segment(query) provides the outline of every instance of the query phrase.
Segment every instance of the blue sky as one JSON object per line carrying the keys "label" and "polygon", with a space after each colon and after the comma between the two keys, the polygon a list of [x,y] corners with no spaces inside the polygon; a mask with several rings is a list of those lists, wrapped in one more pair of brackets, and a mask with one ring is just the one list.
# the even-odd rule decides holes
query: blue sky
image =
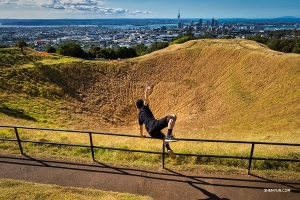
{"label": "blue sky", "polygon": [[34,18],[39,19],[52,18],[73,18],[77,19],[100,18],[176,18],[180,8],[181,18],[210,18],[215,17],[216,19],[221,18],[273,18],[285,16],[289,16],[300,17],[300,0],[218,0],[0,0],[0,18],[10,18],[27,19]]}

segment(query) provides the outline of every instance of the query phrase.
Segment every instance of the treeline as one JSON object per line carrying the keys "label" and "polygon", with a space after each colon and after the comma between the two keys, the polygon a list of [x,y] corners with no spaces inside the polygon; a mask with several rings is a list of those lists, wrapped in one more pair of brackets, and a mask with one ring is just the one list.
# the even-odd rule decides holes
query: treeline
{"label": "treeline", "polygon": [[[104,59],[132,58],[143,55],[165,48],[169,46],[169,42],[156,42],[148,47],[143,44],[139,44],[135,46],[131,47],[104,48],[100,48],[99,46],[93,46],[86,51],[82,49],[81,45],[77,42],[73,41],[67,41],[67,42],[59,45],[55,47],[49,45],[46,50],[47,53],[56,53],[61,55],[81,58]],[[23,54],[23,47],[29,46],[22,40],[18,40],[14,45],[15,47],[19,47]],[[6,48],[9,47],[3,44],[0,44],[0,48]]]}
{"label": "treeline", "polygon": [[261,43],[267,46],[271,49],[277,51],[288,53],[296,53],[300,54],[300,31],[294,30],[279,30],[277,31],[269,31],[267,32],[268,38],[264,37],[263,35],[259,35],[250,37],[247,37],[247,39],[256,41],[257,42]]}
{"label": "treeline", "polygon": [[56,48],[51,46],[47,48],[46,52],[51,53],[56,53],[67,56],[70,56],[82,58],[86,58],[109,59],[127,58],[131,58],[139,56],[168,47],[168,42],[157,42],[147,47],[143,44],[139,44],[135,46],[131,47],[103,48],[102,48],[98,46],[93,46],[89,49],[86,51],[83,50],[79,44],[73,41],[69,41],[65,43],[57,46]]}
{"label": "treeline", "polygon": [[99,46],[95,46],[89,49],[87,52],[89,58],[100,58],[109,59],[126,58],[130,58],[139,56],[143,55],[168,47],[168,42],[157,42],[155,43],[154,43],[148,47],[147,47],[143,44],[139,44],[132,47],[127,48],[129,47],[108,48],[100,48]]}
{"label": "treeline", "polygon": [[273,50],[288,53],[296,53],[300,54],[300,38],[266,38],[259,36],[254,36],[256,37],[252,37],[246,38],[264,44]]}

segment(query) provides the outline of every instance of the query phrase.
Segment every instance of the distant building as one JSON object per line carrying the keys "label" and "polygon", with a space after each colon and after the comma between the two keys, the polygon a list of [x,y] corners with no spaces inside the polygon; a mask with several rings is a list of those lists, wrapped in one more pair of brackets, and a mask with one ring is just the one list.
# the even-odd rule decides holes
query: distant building
{"label": "distant building", "polygon": [[122,34],[118,34],[113,36],[113,40],[116,40],[124,38],[124,35]]}
{"label": "distant building", "polygon": [[37,44],[48,44],[52,43],[52,40],[38,40],[34,42]]}
{"label": "distant building", "polygon": [[160,32],[166,32],[167,28],[166,26],[162,26],[161,28],[160,26]]}
{"label": "distant building", "polygon": [[214,27],[218,26],[218,20],[214,18],[212,20],[211,26]]}
{"label": "distant building", "polygon": [[199,19],[199,26],[202,27],[203,21],[202,19]]}

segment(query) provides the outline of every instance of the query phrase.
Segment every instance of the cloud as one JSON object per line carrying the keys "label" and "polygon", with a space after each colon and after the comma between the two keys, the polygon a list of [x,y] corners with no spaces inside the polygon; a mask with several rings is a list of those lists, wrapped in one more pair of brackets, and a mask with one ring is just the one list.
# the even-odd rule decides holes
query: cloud
{"label": "cloud", "polygon": [[152,12],[148,11],[129,11],[128,9],[118,8],[114,8],[104,7],[105,3],[103,1],[99,0],[0,0],[0,4],[16,4],[20,6],[30,6],[28,5],[42,7],[47,9],[60,10],[73,11],[90,12],[97,13],[105,15],[123,15],[130,14],[128,15],[147,14],[153,14]]}
{"label": "cloud", "polygon": [[139,11],[135,11],[132,13],[137,14],[153,14],[153,12],[145,11],[141,11],[137,10]]}
{"label": "cloud", "polygon": [[0,5],[3,4],[3,5],[6,4],[16,4],[17,2],[18,1],[8,0],[0,0]]}

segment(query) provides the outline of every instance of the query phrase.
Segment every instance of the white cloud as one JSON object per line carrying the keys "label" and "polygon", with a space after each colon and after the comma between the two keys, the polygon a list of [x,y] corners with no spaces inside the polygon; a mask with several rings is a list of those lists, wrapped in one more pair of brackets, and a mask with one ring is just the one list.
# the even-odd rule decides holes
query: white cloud
{"label": "white cloud", "polygon": [[42,7],[48,9],[59,10],[74,11],[89,12],[102,14],[107,15],[112,15],[110,14],[119,15],[123,15],[128,14],[132,15],[141,14],[153,14],[152,12],[146,11],[129,11],[128,9],[118,8],[114,8],[104,7],[105,3],[103,1],[99,0],[0,0],[0,4],[16,4],[19,6],[33,6]]}
{"label": "white cloud", "polygon": [[0,0],[0,5],[3,4],[16,4],[17,2],[17,0],[13,1],[15,0]]}
{"label": "white cloud", "polygon": [[141,11],[137,10],[139,11],[135,11],[132,13],[137,14],[154,14],[152,12],[146,11]]}

